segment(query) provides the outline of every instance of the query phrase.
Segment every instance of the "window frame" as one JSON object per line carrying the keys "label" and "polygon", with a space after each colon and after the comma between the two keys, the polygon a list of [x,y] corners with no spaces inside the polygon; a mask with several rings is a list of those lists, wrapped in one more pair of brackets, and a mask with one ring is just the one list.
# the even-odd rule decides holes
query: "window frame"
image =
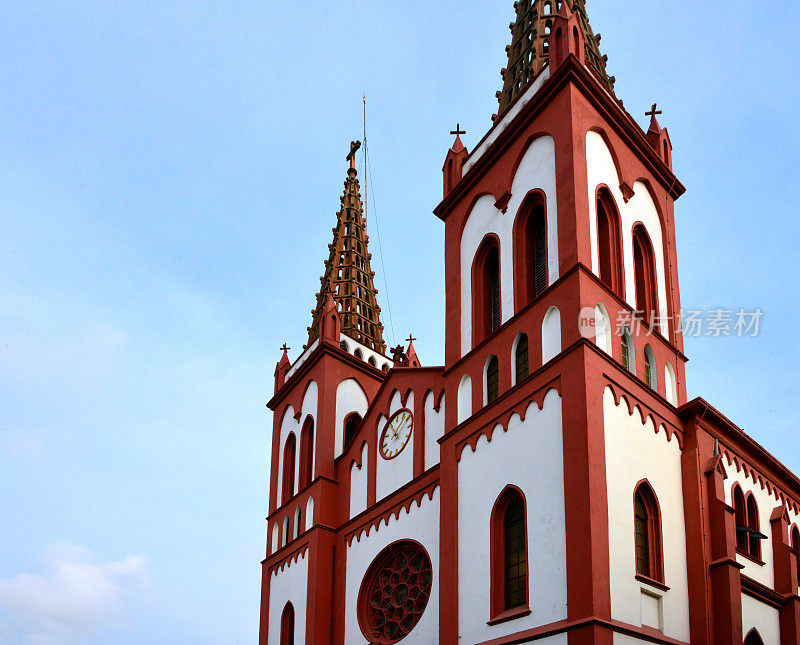
{"label": "window frame", "polygon": [[[514,285],[515,312],[518,312],[537,298],[549,287],[549,249],[546,194],[540,189],[534,189],[527,194],[516,214],[513,227]],[[539,261],[541,255],[544,261]],[[542,270],[537,272],[537,266]],[[532,230],[537,223],[536,230]]]}
{"label": "window frame", "polygon": [[[502,325],[502,273],[500,239],[494,234],[489,234],[483,239],[474,257],[472,271],[472,346],[475,347],[492,334]],[[496,276],[492,270],[496,257]],[[497,293],[496,298],[493,287],[496,282]]]}
{"label": "window frame", "polygon": [[513,355],[514,360],[513,365],[514,385],[517,385],[526,379],[530,373],[530,347],[528,335],[524,332],[520,332],[515,339]]}
{"label": "window frame", "polygon": [[[634,568],[636,579],[641,580],[662,588],[665,583],[662,526],[660,506],[657,495],[647,479],[643,479],[634,487],[633,496],[634,539]],[[648,572],[641,572],[639,568],[639,547],[637,543],[637,499],[641,499],[644,510],[646,514],[645,520],[647,533],[645,537],[647,551],[646,556],[648,567]]]}
{"label": "window frame", "polygon": [[[530,614],[530,571],[529,542],[527,511],[527,502],[524,494],[516,485],[508,484],[495,501],[490,518],[490,618],[487,624],[492,625]],[[524,535],[524,548],[526,568],[524,588],[524,602],[514,607],[508,607],[507,596],[506,531],[505,517],[511,503],[517,499],[522,504]]]}
{"label": "window frame", "polygon": [[654,247],[648,232],[643,223],[639,222],[632,229],[635,298],[637,311],[642,312],[643,318],[651,329],[656,329],[655,319],[658,315],[658,283],[657,270]]}
{"label": "window frame", "polygon": [[295,496],[295,485],[296,463],[297,440],[294,432],[290,432],[285,441],[283,447],[282,460],[281,505],[285,504]]}
{"label": "window frame", "polygon": [[487,359],[484,374],[484,405],[489,405],[498,399],[500,394],[500,378],[499,360],[496,355],[490,355]]}
{"label": "window frame", "polygon": [[[597,190],[595,198],[596,212],[596,230],[598,246],[598,261],[597,274],[601,282],[620,298],[625,299],[624,263],[621,220],[616,202],[607,186],[600,186]],[[601,212],[607,222],[605,229],[601,225]],[[607,258],[604,262],[603,248],[607,249]]]}
{"label": "window frame", "polygon": [[290,601],[285,605],[281,615],[280,630],[280,645],[294,645],[295,641],[295,613],[293,605]]}
{"label": "window frame", "polygon": [[299,474],[298,491],[303,489],[310,485],[313,480],[314,446],[314,417],[308,414],[301,430],[299,452]]}

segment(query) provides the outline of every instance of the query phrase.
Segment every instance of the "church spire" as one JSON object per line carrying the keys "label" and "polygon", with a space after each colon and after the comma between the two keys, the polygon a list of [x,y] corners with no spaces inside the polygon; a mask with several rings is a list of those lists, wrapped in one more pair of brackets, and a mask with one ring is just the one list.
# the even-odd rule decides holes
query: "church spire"
{"label": "church spire", "polygon": [[589,23],[585,0],[519,0],[513,3],[516,11],[516,20],[509,25],[512,35],[511,45],[507,46],[508,64],[501,73],[504,82],[502,91],[496,93],[499,101],[498,117],[493,117],[493,121],[503,116],[513,102],[539,74],[548,62],[549,56],[548,48],[549,34],[558,11],[563,8],[564,1],[568,3],[566,9],[576,13],[585,36],[586,61],[613,92],[614,79],[606,74],[606,56],[601,55],[599,48],[600,35],[595,36]]}
{"label": "church spire", "polygon": [[341,321],[341,332],[372,350],[384,354],[386,349],[383,337],[383,326],[380,322],[380,309],[376,300],[377,291],[374,286],[374,274],[370,267],[371,254],[367,251],[368,240],[355,163],[355,155],[361,144],[357,141],[351,143],[350,153],[346,157],[349,162],[340,209],[337,215],[336,225],[333,229],[333,242],[329,246],[329,257],[325,264],[325,271],[321,279],[321,288],[317,296],[317,304],[313,314],[312,325],[309,329],[309,344],[319,337],[320,319],[326,302],[330,296],[335,300]]}

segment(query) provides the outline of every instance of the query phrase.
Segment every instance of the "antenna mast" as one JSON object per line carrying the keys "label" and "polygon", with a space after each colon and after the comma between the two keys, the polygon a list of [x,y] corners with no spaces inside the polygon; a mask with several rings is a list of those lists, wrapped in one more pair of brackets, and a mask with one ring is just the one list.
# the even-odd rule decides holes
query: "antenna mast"
{"label": "antenna mast", "polygon": [[364,93],[362,97],[363,101],[363,125],[364,159],[364,172],[363,176],[364,194],[363,209],[365,222],[367,218],[368,204],[368,185],[367,162],[367,145],[366,122],[366,97]]}

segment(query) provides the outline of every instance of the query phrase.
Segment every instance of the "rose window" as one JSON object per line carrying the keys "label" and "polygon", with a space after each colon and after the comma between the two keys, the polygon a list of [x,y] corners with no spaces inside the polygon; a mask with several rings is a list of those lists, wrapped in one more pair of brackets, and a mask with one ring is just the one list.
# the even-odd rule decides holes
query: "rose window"
{"label": "rose window", "polygon": [[430,559],[425,550],[418,543],[407,541],[391,545],[378,556],[368,570],[360,591],[359,602],[359,621],[364,635],[372,644],[383,645],[398,642],[410,633],[419,621],[429,600],[432,584],[432,567]]}

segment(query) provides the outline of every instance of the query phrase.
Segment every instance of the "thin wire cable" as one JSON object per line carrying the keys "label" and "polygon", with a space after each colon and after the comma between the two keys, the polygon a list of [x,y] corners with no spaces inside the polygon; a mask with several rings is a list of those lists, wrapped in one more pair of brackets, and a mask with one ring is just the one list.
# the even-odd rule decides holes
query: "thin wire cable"
{"label": "thin wire cable", "polygon": [[[372,207],[371,211],[374,215],[380,260],[387,306],[387,311],[389,318],[393,346],[396,342],[396,336],[394,328],[388,287],[387,274],[384,263],[384,256],[382,249],[379,221],[375,205],[374,190],[373,187],[372,203]],[[366,98],[364,94],[363,101],[363,123],[364,155],[364,190],[365,198],[364,211],[365,222],[367,215],[367,207],[369,199],[367,178],[372,183],[371,169],[368,164],[368,150],[366,128]]]}

